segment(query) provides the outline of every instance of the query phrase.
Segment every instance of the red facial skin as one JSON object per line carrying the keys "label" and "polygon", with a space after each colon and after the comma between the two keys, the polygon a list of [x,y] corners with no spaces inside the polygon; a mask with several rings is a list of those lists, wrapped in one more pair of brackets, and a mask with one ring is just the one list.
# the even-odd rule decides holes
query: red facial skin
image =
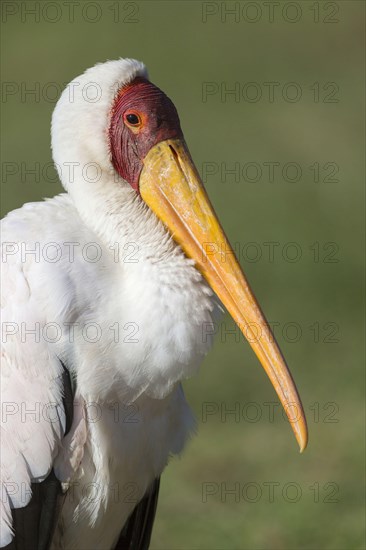
{"label": "red facial skin", "polygon": [[[143,160],[151,148],[158,143],[167,139],[183,137],[178,115],[175,107],[171,100],[157,87],[146,79],[137,77],[130,83],[120,89],[116,97],[112,108],[111,121],[109,129],[109,134],[112,162],[115,169],[122,178],[129,183],[131,187],[139,193],[139,178],[143,165]],[[125,116],[133,114],[138,117],[139,123],[135,125],[129,123]]]}

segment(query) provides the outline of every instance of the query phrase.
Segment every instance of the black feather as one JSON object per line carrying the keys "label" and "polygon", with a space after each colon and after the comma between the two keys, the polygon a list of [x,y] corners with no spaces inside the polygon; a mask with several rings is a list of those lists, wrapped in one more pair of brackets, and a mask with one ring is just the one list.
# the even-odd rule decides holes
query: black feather
{"label": "black feather", "polygon": [[127,521],[121,533],[117,544],[114,550],[148,550],[150,543],[151,536],[155,517],[159,492],[160,478],[155,480],[146,494],[136,507]]}
{"label": "black feather", "polygon": [[[12,513],[13,527],[15,535],[11,543],[2,550],[47,550],[50,546],[63,500],[63,495],[60,483],[52,470],[43,482],[31,484],[32,497],[29,503],[25,506],[21,508],[12,509]],[[63,368],[62,380],[63,388],[63,402],[66,418],[66,424],[65,435],[69,431],[72,424],[73,416],[73,396],[71,379],[68,371],[61,361]]]}

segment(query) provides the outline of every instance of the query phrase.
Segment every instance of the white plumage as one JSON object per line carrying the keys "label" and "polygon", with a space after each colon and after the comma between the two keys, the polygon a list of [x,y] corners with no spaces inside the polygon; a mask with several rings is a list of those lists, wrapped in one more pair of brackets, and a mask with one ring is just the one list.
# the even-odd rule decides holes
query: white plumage
{"label": "white plumage", "polygon": [[[1,376],[2,419],[1,430],[1,547],[11,542],[14,534],[11,509],[23,509],[32,499],[32,493],[53,469],[66,494],[52,541],[52,549],[112,549],[120,539],[120,532],[130,514],[162,472],[170,456],[181,452],[195,424],[179,382],[195,373],[211,344],[212,325],[220,310],[220,298],[249,341],[272,382],[287,413],[301,450],[307,445],[307,427],[300,400],[284,360],[210,204],[187,150],[174,106],[164,94],[148,81],[145,66],[136,60],[122,59],[97,65],[70,83],[57,103],[52,120],[52,154],[66,193],[40,203],[27,204],[10,214],[2,221],[2,353]],[[64,396],[66,371],[74,378],[72,426]],[[147,549],[151,531],[150,521],[143,540],[139,548]],[[149,514],[141,513],[153,520],[155,501],[151,497]]]}
{"label": "white plumage", "polygon": [[[30,500],[30,480],[44,480],[55,461],[56,475],[64,482],[74,482],[63,509],[58,545],[68,548],[102,548],[111,548],[124,522],[149,485],[163,470],[170,454],[180,453],[193,426],[193,419],[178,381],[194,373],[210,345],[210,339],[202,336],[202,327],[211,322],[215,302],[212,292],[157,218],[123,180],[118,180],[110,162],[106,132],[109,109],[117,87],[138,74],[146,74],[142,64],[131,60],[120,60],[91,68],[65,90],[55,110],[52,123],[52,153],[67,193],[41,203],[27,204],[7,216],[2,223],[3,252],[2,319],[4,324],[1,381],[3,408],[2,441],[2,472],[3,490],[1,544],[7,544],[11,539],[9,506],[24,506]],[[76,374],[79,400],[71,433],[62,441],[65,424],[60,387],[61,366],[59,358]],[[89,82],[95,82],[103,94],[97,102],[85,101],[82,88]],[[85,176],[86,165],[92,170]]]}

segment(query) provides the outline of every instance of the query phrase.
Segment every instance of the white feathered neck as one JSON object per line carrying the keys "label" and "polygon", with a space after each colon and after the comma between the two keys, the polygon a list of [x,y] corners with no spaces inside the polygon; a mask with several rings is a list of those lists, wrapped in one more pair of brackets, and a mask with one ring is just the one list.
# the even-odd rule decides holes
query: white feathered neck
{"label": "white feathered neck", "polygon": [[63,92],[55,108],[52,118],[52,144],[53,158],[62,183],[72,199],[84,222],[107,242],[114,242],[124,236],[132,236],[141,240],[157,226],[157,220],[129,184],[118,175],[112,166],[108,132],[113,101],[119,89],[138,76],[147,78],[147,70],[143,63],[132,59],[121,59],[96,65],[72,81]]}

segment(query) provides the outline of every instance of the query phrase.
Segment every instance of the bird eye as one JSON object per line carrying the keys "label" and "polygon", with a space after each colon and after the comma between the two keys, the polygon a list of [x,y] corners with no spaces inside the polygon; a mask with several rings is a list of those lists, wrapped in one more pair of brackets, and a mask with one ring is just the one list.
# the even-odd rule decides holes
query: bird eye
{"label": "bird eye", "polygon": [[129,125],[136,127],[140,126],[141,124],[141,120],[138,114],[134,113],[127,113],[125,116],[125,120],[128,124]]}

